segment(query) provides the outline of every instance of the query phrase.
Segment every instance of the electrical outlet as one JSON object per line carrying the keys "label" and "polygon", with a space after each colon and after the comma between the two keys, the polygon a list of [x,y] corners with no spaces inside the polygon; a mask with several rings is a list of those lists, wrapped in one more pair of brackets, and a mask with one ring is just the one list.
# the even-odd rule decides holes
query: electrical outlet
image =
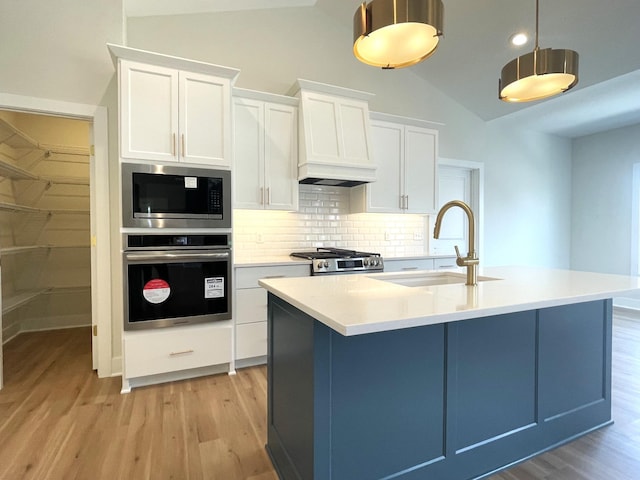
{"label": "electrical outlet", "polygon": [[387,231],[385,233],[385,241],[390,241],[391,239],[391,233]]}
{"label": "electrical outlet", "polygon": [[424,236],[422,232],[420,231],[415,231],[413,236],[414,240],[419,241],[424,240]]}
{"label": "electrical outlet", "polygon": [[256,236],[256,242],[259,243],[263,243],[264,239],[263,238],[263,234],[261,233],[257,233]]}

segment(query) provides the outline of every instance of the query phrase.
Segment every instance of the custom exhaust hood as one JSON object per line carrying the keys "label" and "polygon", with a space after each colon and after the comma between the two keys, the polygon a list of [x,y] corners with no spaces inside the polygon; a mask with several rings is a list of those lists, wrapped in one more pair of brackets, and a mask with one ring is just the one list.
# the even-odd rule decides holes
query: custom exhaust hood
{"label": "custom exhaust hood", "polygon": [[298,176],[299,183],[350,187],[376,181],[376,169],[371,150],[371,134],[368,103],[373,94],[301,79],[299,78],[288,93],[300,99],[299,125],[299,153]]}

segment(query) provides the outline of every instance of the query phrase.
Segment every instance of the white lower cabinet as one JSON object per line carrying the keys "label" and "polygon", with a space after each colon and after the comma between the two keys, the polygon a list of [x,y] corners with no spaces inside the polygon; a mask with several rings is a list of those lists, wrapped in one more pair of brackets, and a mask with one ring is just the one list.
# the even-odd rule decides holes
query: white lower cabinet
{"label": "white lower cabinet", "polygon": [[455,255],[450,257],[441,257],[433,259],[434,263],[434,270],[440,270],[458,268],[456,263],[456,259]]}
{"label": "white lower cabinet", "polygon": [[254,365],[266,362],[267,348],[267,292],[258,283],[260,278],[301,277],[310,275],[310,268],[307,263],[290,265],[257,266],[235,267],[235,284],[236,288],[234,293],[235,303],[234,315],[235,329],[235,354],[236,366],[243,366]]}
{"label": "white lower cabinet", "polygon": [[423,259],[399,259],[395,260],[391,259],[384,259],[385,266],[384,271],[387,272],[414,271],[413,270],[434,270],[434,264],[433,259],[427,258]]}
{"label": "white lower cabinet", "polygon": [[455,257],[440,257],[436,258],[425,258],[403,259],[385,259],[385,272],[415,271],[422,270],[438,270],[456,268]]}
{"label": "white lower cabinet", "polygon": [[267,324],[266,319],[263,321],[236,325],[236,359],[242,359],[265,356],[267,353]]}
{"label": "white lower cabinet", "polygon": [[163,374],[231,363],[232,357],[232,325],[230,321],[224,321],[203,325],[197,325],[130,332],[124,332],[123,337],[124,370],[122,379],[128,384],[122,388],[126,390],[130,381],[137,378]]}

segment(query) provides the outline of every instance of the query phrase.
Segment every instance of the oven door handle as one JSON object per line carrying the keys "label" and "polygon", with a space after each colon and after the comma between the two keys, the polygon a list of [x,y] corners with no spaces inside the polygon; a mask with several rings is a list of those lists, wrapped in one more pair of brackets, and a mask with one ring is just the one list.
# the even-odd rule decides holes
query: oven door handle
{"label": "oven door handle", "polygon": [[230,254],[229,252],[202,253],[178,253],[162,252],[154,254],[144,253],[126,253],[125,256],[127,260],[136,261],[143,261],[163,259],[225,259],[229,258]]}

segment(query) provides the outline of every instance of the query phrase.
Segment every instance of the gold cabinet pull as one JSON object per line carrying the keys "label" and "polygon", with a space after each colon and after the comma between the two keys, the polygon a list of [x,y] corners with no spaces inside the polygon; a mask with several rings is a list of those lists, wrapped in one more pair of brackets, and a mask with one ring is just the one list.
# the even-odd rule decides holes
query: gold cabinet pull
{"label": "gold cabinet pull", "polygon": [[181,146],[182,156],[183,158],[186,157],[185,138],[185,134],[181,134]]}
{"label": "gold cabinet pull", "polygon": [[172,156],[176,156],[176,135],[174,132],[172,135],[172,143],[171,152]]}

